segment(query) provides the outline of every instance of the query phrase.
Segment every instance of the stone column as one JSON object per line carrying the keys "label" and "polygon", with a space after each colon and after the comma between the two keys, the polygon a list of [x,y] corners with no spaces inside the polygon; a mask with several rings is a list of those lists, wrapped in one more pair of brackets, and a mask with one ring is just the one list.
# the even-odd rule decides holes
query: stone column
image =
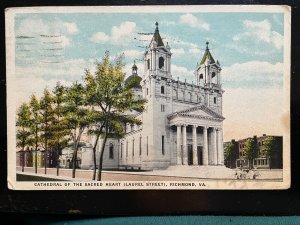
{"label": "stone column", "polygon": [[183,147],[182,145],[183,153],[183,165],[188,165],[188,161],[187,146],[187,140],[186,131],[187,125],[183,125],[183,133],[182,137],[183,135],[182,143]]}
{"label": "stone column", "polygon": [[213,128],[213,139],[212,143],[213,157],[213,164],[216,165],[218,164],[218,150],[217,135],[217,129],[215,128]]}
{"label": "stone column", "polygon": [[182,147],[181,139],[182,141],[181,129],[181,125],[177,125],[177,163],[178,165],[182,165],[182,148],[181,145]]}
{"label": "stone column", "polygon": [[197,135],[196,128],[197,130],[197,125],[193,125],[193,165],[198,165],[198,161],[197,146]]}
{"label": "stone column", "polygon": [[203,153],[202,151],[203,157],[202,157],[203,159],[203,165],[208,165],[208,138],[207,131],[208,127],[207,126],[203,126],[203,139],[204,137],[203,146]]}
{"label": "stone column", "polygon": [[218,150],[218,164],[220,165],[224,165],[224,157],[223,142],[223,133],[222,129],[218,129],[218,145],[219,143]]}

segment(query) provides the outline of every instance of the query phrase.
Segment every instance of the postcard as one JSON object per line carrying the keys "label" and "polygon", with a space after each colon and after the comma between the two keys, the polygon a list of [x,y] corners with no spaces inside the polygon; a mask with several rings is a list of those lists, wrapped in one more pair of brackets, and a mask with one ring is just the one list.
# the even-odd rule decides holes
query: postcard
{"label": "postcard", "polygon": [[260,190],[286,189],[290,187],[290,84],[291,10],[289,6],[272,5],[162,6],[41,7],[8,8],[5,13],[6,35],[8,167],[8,188],[15,190],[139,190],[147,189],[208,190],[212,189],[227,190],[255,189]]}

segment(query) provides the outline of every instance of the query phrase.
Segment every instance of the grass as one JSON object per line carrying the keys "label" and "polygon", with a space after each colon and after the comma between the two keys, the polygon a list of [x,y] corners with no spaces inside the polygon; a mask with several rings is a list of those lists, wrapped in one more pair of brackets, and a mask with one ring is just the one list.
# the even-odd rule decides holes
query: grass
{"label": "grass", "polygon": [[57,179],[49,178],[37,176],[30,175],[18,174],[17,175],[16,180],[19,181],[65,181],[67,180]]}

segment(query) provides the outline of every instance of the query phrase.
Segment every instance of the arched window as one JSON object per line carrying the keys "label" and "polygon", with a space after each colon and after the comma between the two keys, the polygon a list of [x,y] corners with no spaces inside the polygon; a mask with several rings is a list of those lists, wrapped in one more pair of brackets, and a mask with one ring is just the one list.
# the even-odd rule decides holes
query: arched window
{"label": "arched window", "polygon": [[199,79],[203,79],[203,74],[200,74]]}
{"label": "arched window", "polygon": [[192,101],[192,95],[193,94],[189,93],[189,100]]}
{"label": "arched window", "polygon": [[164,94],[165,93],[164,86],[161,86],[161,94]]}
{"label": "arched window", "polygon": [[109,159],[113,159],[114,157],[114,148],[112,143],[110,143],[109,148]]}
{"label": "arched window", "polygon": [[214,72],[212,72],[212,78],[216,76],[216,73]]}
{"label": "arched window", "polygon": [[164,65],[164,58],[163,57],[159,57],[159,69],[163,69]]}
{"label": "arched window", "polygon": [[150,67],[150,59],[148,59],[147,62],[147,68],[149,71]]}

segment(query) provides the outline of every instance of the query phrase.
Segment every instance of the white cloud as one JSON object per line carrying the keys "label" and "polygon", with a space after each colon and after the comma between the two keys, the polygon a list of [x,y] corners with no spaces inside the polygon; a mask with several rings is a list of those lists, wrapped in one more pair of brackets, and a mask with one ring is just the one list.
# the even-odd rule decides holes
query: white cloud
{"label": "white cloud", "polygon": [[186,78],[187,82],[192,82],[194,79],[193,71],[189,70],[185,67],[174,65],[176,64],[171,64],[171,68],[173,79],[176,79],[176,81],[178,76],[180,81],[184,81]]}
{"label": "white cloud", "polygon": [[92,42],[99,43],[104,43],[108,41],[110,37],[103,32],[96,32],[98,33],[94,33],[90,39]]}
{"label": "white cloud", "polygon": [[224,141],[229,141],[232,139],[236,139],[248,137],[255,135],[261,135],[264,133],[272,135],[282,135],[284,131],[284,110],[283,88],[281,87],[271,86],[273,87],[259,87],[251,88],[247,87],[237,88],[226,88],[223,97],[223,107],[224,105],[223,115],[226,119],[224,121]]}
{"label": "white cloud", "polygon": [[279,33],[275,31],[272,31],[271,22],[270,24],[269,20],[266,19],[262,21],[258,21],[244,20],[243,22],[243,26],[245,30],[244,32],[233,36],[233,40],[236,41],[246,42],[250,41],[252,42],[253,40],[258,43],[262,42],[271,44],[277,49],[281,49],[283,45],[283,36]]}
{"label": "white cloud", "polygon": [[115,44],[126,45],[133,37],[134,33],[136,29],[136,23],[129,21],[124,21],[126,22],[122,22],[119,26],[113,26],[111,30],[111,35],[109,35],[103,32],[100,32],[94,33],[90,39],[92,42],[99,43],[104,43],[109,41],[110,43]]}
{"label": "white cloud", "polygon": [[74,22],[70,23],[66,22],[62,24],[66,27],[66,28],[68,32],[68,33],[73,34],[78,32],[78,29],[76,23],[72,23]]}
{"label": "white cloud", "polygon": [[179,17],[181,18],[179,19],[180,23],[188,25],[191,27],[205,30],[209,30],[210,29],[210,25],[207,23],[198,19],[198,18],[193,15],[189,13],[187,14],[185,14]]}
{"label": "white cloud", "polygon": [[200,49],[198,48],[190,48],[188,52],[192,54],[197,54],[197,55],[201,53]]}
{"label": "white cloud", "polygon": [[185,50],[182,48],[176,48],[178,49],[174,48],[172,49],[171,50],[172,54],[173,52],[173,57],[180,57],[185,54]]}
{"label": "white cloud", "polygon": [[121,52],[124,53],[125,58],[126,57],[131,57],[129,58],[137,57],[135,58],[139,57],[141,58],[143,54],[143,53],[142,51],[132,50],[128,50]]}
{"label": "white cloud", "polygon": [[236,139],[248,137],[255,135],[261,135],[264,133],[274,135],[282,135],[284,130],[284,104],[283,74],[284,70],[282,62],[273,64],[268,62],[260,61],[250,61],[245,63],[240,63],[234,64],[228,67],[223,67],[221,75],[221,82],[225,91],[223,95],[223,105],[224,107],[223,114],[226,119],[224,121],[224,140],[229,141],[232,139]]}
{"label": "white cloud", "polygon": [[61,61],[61,63],[51,63],[33,62],[33,64],[26,64],[17,66],[15,71],[16,75],[16,79],[17,95],[21,100],[26,99],[33,93],[37,94],[39,95],[43,89],[47,86],[51,88],[55,85],[57,81],[64,83],[68,83],[82,80],[82,76],[84,76],[84,69],[91,69],[93,72],[95,66],[93,60],[73,59],[71,60]]}
{"label": "white cloud", "polygon": [[284,68],[282,63],[278,63],[274,64],[268,62],[260,61],[250,61],[245,63],[240,63],[234,64],[228,67],[224,67],[222,70],[222,80],[228,85],[237,85],[246,87],[249,86],[275,86],[282,85],[283,79],[283,70]]}
{"label": "white cloud", "polygon": [[[23,19],[20,23],[16,28],[16,36],[29,36],[34,38],[34,45],[30,45],[30,50],[34,51],[38,51],[44,48],[44,47],[48,48],[47,43],[54,42],[58,42],[61,44],[51,47],[65,47],[71,45],[71,39],[70,35],[77,33],[78,29],[76,23],[72,23],[66,22],[59,20],[47,21],[42,19],[38,17],[30,17],[32,18]],[[18,46],[18,39],[17,44]]]}
{"label": "white cloud", "polygon": [[134,31],[136,27],[136,24],[133,22],[127,21],[122,23],[121,23],[119,27],[117,26],[113,26],[111,32],[111,34],[112,40],[117,42],[121,40],[120,39],[128,36],[132,34]]}

